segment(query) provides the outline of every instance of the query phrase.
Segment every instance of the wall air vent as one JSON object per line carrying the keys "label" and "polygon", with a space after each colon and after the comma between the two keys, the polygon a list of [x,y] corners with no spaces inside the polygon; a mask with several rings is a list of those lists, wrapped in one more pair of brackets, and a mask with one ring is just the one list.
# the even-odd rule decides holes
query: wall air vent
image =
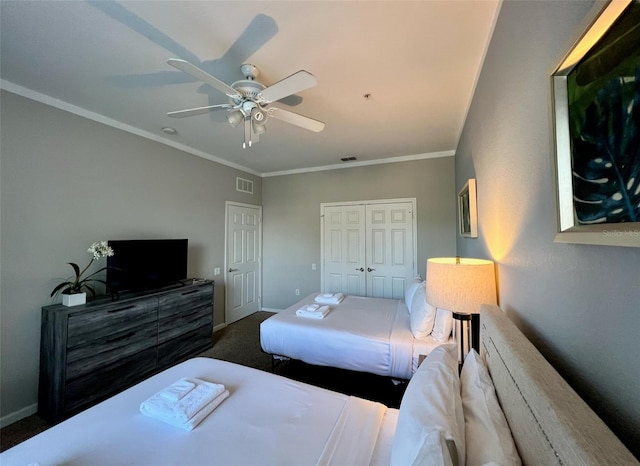
{"label": "wall air vent", "polygon": [[248,193],[249,194],[253,194],[253,181],[237,177],[236,180],[236,190],[240,192]]}

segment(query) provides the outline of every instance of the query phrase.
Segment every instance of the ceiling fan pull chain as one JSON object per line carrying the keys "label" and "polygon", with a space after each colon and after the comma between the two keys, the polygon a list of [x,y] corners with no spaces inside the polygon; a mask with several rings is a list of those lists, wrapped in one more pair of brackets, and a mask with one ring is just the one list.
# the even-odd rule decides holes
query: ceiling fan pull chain
{"label": "ceiling fan pull chain", "polygon": [[249,117],[245,117],[244,122],[244,136],[243,149],[247,148],[247,144],[250,149],[252,145],[251,134],[251,118]]}

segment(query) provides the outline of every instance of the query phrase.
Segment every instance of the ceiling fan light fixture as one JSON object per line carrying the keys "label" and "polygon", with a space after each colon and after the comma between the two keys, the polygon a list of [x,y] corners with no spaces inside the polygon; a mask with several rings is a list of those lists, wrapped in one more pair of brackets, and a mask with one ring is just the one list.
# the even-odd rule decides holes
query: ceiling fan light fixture
{"label": "ceiling fan light fixture", "polygon": [[232,127],[236,127],[244,120],[244,116],[241,111],[237,110],[236,110],[229,113],[227,118]]}
{"label": "ceiling fan light fixture", "polygon": [[255,120],[252,120],[252,129],[253,133],[258,134],[256,135],[263,134],[266,130],[266,125]]}
{"label": "ceiling fan light fixture", "polygon": [[266,119],[266,117],[265,112],[260,109],[260,108],[256,106],[251,111],[251,118],[253,122],[260,123],[264,123]]}

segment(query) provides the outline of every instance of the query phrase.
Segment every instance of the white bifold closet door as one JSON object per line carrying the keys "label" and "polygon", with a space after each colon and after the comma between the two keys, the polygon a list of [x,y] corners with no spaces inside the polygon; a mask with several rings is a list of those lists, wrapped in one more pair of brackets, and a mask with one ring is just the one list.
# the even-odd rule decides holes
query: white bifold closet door
{"label": "white bifold closet door", "polygon": [[399,299],[403,298],[405,282],[416,275],[415,238],[415,200],[398,202],[376,202],[322,206],[323,232],[322,288],[324,292],[341,292],[353,295]]}

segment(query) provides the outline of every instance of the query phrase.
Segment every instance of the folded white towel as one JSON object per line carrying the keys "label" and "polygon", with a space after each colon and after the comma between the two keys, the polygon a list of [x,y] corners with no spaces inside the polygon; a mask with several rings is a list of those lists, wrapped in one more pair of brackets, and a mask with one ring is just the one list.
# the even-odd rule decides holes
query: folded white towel
{"label": "folded white towel", "polygon": [[318,304],[307,304],[309,305],[304,305],[298,310],[306,312],[311,312],[318,311],[320,307],[320,305]]}
{"label": "folded white towel", "polygon": [[314,299],[315,302],[322,304],[331,304],[335,305],[339,304],[344,298],[344,294],[340,292],[336,293],[321,293],[317,295]]}
{"label": "folded white towel", "polygon": [[192,383],[194,387],[177,400],[168,398],[166,394],[172,397],[174,392],[181,392],[170,386],[155,394],[140,405],[140,411],[146,415],[163,421],[175,426],[191,430],[226,398],[229,394],[224,385],[212,383],[200,379],[190,378],[178,380],[175,385],[187,387],[182,382]]}
{"label": "folded white towel", "polygon": [[221,403],[229,396],[230,392],[225,389],[222,393],[215,398],[207,405],[192,417],[188,422],[181,425],[176,423],[175,425],[189,431],[196,427],[199,423],[203,420]]}
{"label": "folded white towel", "polygon": [[212,400],[199,411],[190,419],[186,422],[182,423],[173,418],[161,418],[150,414],[150,416],[174,426],[188,431],[192,430],[210,414],[221,403],[229,396],[229,391],[225,389],[222,393]]}
{"label": "folded white towel", "polygon": [[177,401],[182,398],[194,388],[195,388],[195,384],[189,381],[185,378],[183,378],[162,390],[158,394],[163,397],[171,401]]}
{"label": "folded white towel", "polygon": [[[324,306],[319,306],[315,309],[307,309],[308,306],[304,306],[296,311],[296,316],[302,317],[320,319],[324,318],[331,310],[328,305],[322,305]],[[312,308],[315,305],[311,305]]]}

